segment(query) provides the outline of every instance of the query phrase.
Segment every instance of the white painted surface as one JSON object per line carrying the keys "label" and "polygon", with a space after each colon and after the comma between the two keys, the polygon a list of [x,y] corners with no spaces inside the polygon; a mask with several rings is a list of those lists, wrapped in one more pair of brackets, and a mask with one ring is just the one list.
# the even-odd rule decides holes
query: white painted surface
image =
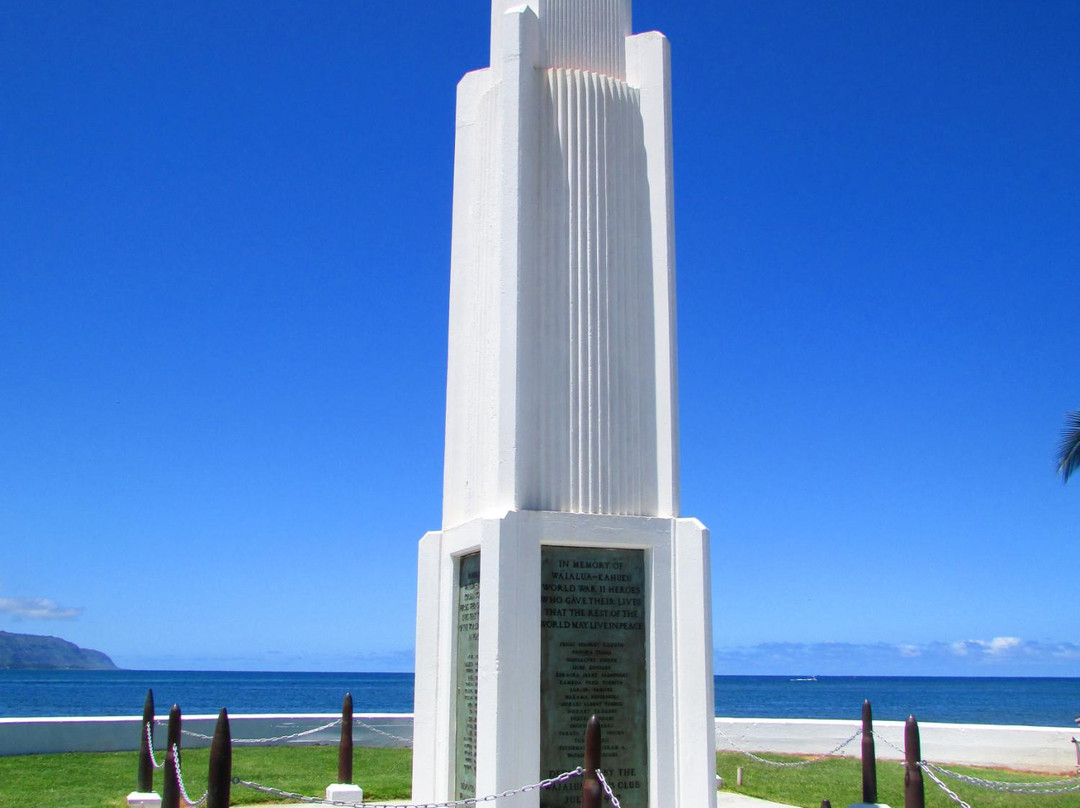
{"label": "white painted surface", "polygon": [[[414,755],[413,800],[436,803],[452,798],[454,689],[453,678],[454,558],[477,550],[481,552],[480,641],[478,683],[477,794],[483,796],[540,780],[540,641],[541,621],[540,550],[543,545],[632,548],[645,550],[650,604],[648,629],[650,788],[650,805],[712,806],[715,790],[711,631],[700,610],[709,600],[708,532],[695,520],[516,511],[494,520],[480,520],[426,536],[421,543],[418,612],[428,625],[418,632],[416,703],[417,746]],[[436,734],[425,738],[429,726]]]}
{"label": "white painted surface", "polygon": [[520,301],[522,324],[519,378],[522,421],[518,444],[519,492],[517,508],[583,513],[658,515],[655,351],[648,183],[638,93],[624,82],[595,73],[557,68],[542,72],[540,112],[540,216],[535,224],[538,259],[522,269]]}
{"label": "white painted surface", "polygon": [[[141,716],[124,717],[80,717],[0,718],[0,756],[76,752],[136,751],[145,736]],[[234,740],[283,736],[322,726],[341,717],[337,714],[286,714],[230,715],[230,732]],[[406,739],[412,738],[412,716],[408,714],[354,714],[354,719],[376,729],[370,729],[354,723],[354,743],[358,746],[408,746],[407,742],[393,740],[375,730]],[[182,729],[211,737],[218,719],[216,715],[188,715],[183,717]],[[340,725],[287,743],[291,745],[336,745],[340,739]],[[165,751],[167,720],[166,716],[156,719],[154,731],[154,749]],[[184,748],[209,747],[210,741],[183,735],[181,741]]]}
{"label": "white painted surface", "polygon": [[363,790],[360,786],[353,784],[332,784],[325,789],[325,799],[329,802],[333,802],[337,801],[351,803],[359,803],[363,802]]}
{"label": "white painted surface", "polygon": [[[670,73],[667,40],[655,33],[629,37],[629,0],[607,0],[584,7],[581,0],[552,0],[516,7],[493,18],[493,67],[468,74],[459,85],[452,239],[443,528],[519,510],[678,517],[678,449],[671,138]],[[559,39],[558,53],[617,50],[618,67],[582,70],[570,56],[548,59],[544,37]],[[605,15],[589,22],[602,5]]]}
{"label": "white painted surface", "polygon": [[624,78],[625,60],[622,44],[631,31],[631,0],[591,0],[587,4],[577,0],[530,0],[526,4],[519,0],[493,0],[492,10],[491,65],[497,64],[505,50],[501,20],[507,12],[528,7],[540,20],[538,64],[542,67],[562,67],[598,73],[618,78]]}
{"label": "white painted surface", "polygon": [[631,36],[631,0],[492,0],[491,68],[470,73],[458,84],[442,530],[420,540],[413,799],[432,803],[452,798],[453,793],[455,559],[469,552],[481,553],[476,792],[488,795],[540,779],[540,561],[542,545],[636,548],[646,551],[649,601],[648,694],[651,804],[709,808],[715,803],[708,531],[697,521],[679,519],[679,499],[670,63],[667,41],[658,33]]}
{"label": "white painted surface", "polygon": [[161,796],[153,792],[132,792],[126,796],[127,805],[131,808],[161,808],[162,800]]}
{"label": "white painted surface", "polygon": [[654,340],[655,419],[657,462],[657,515],[676,515],[680,514],[676,312],[670,46],[666,38],[656,31],[626,38],[627,82],[638,90],[649,195],[649,217],[652,270],[651,278]]}

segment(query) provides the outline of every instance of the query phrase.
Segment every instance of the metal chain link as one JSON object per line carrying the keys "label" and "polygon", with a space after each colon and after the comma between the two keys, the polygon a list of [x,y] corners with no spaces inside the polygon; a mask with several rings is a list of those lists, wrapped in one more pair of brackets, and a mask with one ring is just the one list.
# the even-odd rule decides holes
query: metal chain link
{"label": "metal chain link", "polygon": [[899,753],[902,757],[906,759],[906,750],[898,746],[883,735],[880,735],[875,731],[873,735],[875,741],[880,741],[894,750]]}
{"label": "metal chain link", "polygon": [[372,804],[367,804],[337,800],[326,800],[286,791],[250,781],[246,781],[238,777],[233,777],[231,782],[235,785],[240,785],[267,795],[300,803],[342,806],[347,806],[354,808],[365,805],[369,808],[373,808]]}
{"label": "metal chain link", "polygon": [[717,731],[736,751],[757,762],[772,766],[784,768],[796,768],[821,762],[829,758],[850,744],[862,734],[862,728],[858,729],[853,735],[830,751],[813,758],[796,762],[780,762],[763,758],[743,748],[718,727]]}
{"label": "metal chain link", "polygon": [[970,804],[963,800],[933,773],[927,766],[920,763],[921,768],[923,769],[933,782],[937,784],[945,793],[948,796],[962,808],[971,808]]}
{"label": "metal chain link", "polygon": [[[325,725],[311,729],[287,735],[266,738],[244,739],[231,739],[231,744],[264,744],[287,741],[303,737],[321,732],[341,724],[342,719],[339,718]],[[182,734],[203,740],[212,741],[213,736],[198,733],[186,730],[182,730]]]}
{"label": "metal chain link", "polygon": [[614,808],[621,808],[620,802],[612,790],[603,774],[602,770],[597,769],[596,774],[599,781],[603,787],[606,795]]}
{"label": "metal chain link", "polygon": [[174,744],[172,748],[175,764],[175,769],[176,779],[180,793],[186,804],[192,808],[195,808],[205,802],[208,796],[209,790],[207,789],[201,797],[196,801],[192,801],[186,790],[182,777],[180,759],[178,746]]}
{"label": "metal chain link", "polygon": [[1015,794],[1059,794],[1080,791],[1080,776],[1050,781],[1007,782],[983,779],[949,770],[926,761],[920,761],[919,765],[925,771],[933,771],[943,776],[952,778],[982,789]]}
{"label": "metal chain link", "polygon": [[156,759],[153,748],[152,731],[152,722],[146,722],[146,740],[150,758],[153,769],[158,770],[164,768],[164,761],[159,764]]}
{"label": "metal chain link", "polygon": [[[244,739],[232,739],[233,744],[257,744],[281,742],[292,740],[321,732],[341,724],[341,719],[337,719],[325,725],[293,734],[266,738]],[[394,735],[359,719],[354,719],[354,723],[370,731],[384,736],[392,740],[411,745],[412,739]],[[182,734],[203,740],[213,740],[212,736],[182,729]]]}
{"label": "metal chain link", "polygon": [[394,735],[383,730],[366,723],[358,718],[354,718],[354,723],[367,729],[393,740],[408,744],[411,748],[413,742],[411,738],[406,738]]}
{"label": "metal chain link", "polygon": [[[1069,778],[1052,781],[1032,782],[1012,782],[989,780],[966,775],[946,769],[922,759],[918,765],[948,793],[952,794],[930,770],[932,769],[941,775],[955,779],[986,790],[1018,794],[1056,794],[1080,791],[1080,775]],[[875,739],[880,740],[902,755],[906,755],[906,751],[875,732]],[[1061,785],[1063,788],[1047,788]]]}
{"label": "metal chain link", "polygon": [[470,798],[454,801],[405,805],[373,803],[359,803],[318,798],[285,791],[271,787],[233,777],[231,782],[272,796],[309,804],[344,806],[348,808],[390,808],[456,808],[504,798],[531,791],[540,788],[546,789],[581,775],[585,772],[581,766],[574,770],[563,773],[553,778],[542,780],[537,783],[478,798]]}

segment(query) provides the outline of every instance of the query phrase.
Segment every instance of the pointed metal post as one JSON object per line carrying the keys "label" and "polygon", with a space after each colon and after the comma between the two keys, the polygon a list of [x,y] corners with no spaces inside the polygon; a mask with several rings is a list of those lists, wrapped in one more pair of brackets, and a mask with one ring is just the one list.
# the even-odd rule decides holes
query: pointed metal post
{"label": "pointed metal post", "polygon": [[593,714],[588,723],[585,736],[585,744],[584,773],[582,789],[581,808],[601,808],[603,800],[603,792],[597,776],[597,769],[601,769],[601,729],[599,720]]}
{"label": "pointed metal post", "polygon": [[232,760],[231,749],[231,735],[227,710],[222,707],[218,718],[210,749],[207,798],[207,808],[229,808],[231,795]]}
{"label": "pointed metal post", "polygon": [[909,716],[905,726],[905,768],[904,791],[904,808],[925,808],[925,796],[923,775],[920,765],[921,759],[921,746],[918,725],[914,716]]}
{"label": "pointed metal post", "polygon": [[171,745],[166,754],[163,772],[162,803],[160,808],[179,808],[180,796],[177,770],[178,764],[176,757],[176,751]]}
{"label": "pointed metal post", "polygon": [[140,749],[138,761],[137,791],[143,793],[149,793],[153,791],[152,737],[154,718],[154,702],[152,689],[148,689],[142,713]]}
{"label": "pointed metal post", "polygon": [[876,770],[876,751],[873,730],[872,711],[870,701],[865,699],[862,708],[862,737],[861,744],[862,766],[862,802],[869,804],[876,804],[878,800]]}
{"label": "pointed metal post", "polygon": [[178,705],[174,704],[170,710],[167,728],[167,750],[172,750],[175,748],[177,757],[176,762],[177,767],[182,768],[180,748],[181,748],[181,711]]}
{"label": "pointed metal post", "polygon": [[344,698],[342,710],[342,719],[338,760],[338,778],[337,783],[350,785],[353,781],[353,700],[351,694],[347,693]]}

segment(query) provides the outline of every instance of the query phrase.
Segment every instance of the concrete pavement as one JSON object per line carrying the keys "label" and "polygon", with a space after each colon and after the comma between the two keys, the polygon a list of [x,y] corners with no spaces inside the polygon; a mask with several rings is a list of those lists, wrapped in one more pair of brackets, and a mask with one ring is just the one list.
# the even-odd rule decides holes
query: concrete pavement
{"label": "concrete pavement", "polygon": [[729,791],[721,790],[717,792],[717,808],[792,808],[788,805],[761,799]]}

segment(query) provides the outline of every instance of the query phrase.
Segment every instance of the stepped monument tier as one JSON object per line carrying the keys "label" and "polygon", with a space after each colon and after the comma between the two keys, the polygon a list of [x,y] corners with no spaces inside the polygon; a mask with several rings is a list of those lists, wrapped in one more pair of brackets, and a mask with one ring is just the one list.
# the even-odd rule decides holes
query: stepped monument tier
{"label": "stepped monument tier", "polygon": [[[639,808],[715,806],[709,534],[699,522],[679,515],[677,383],[669,45],[660,33],[631,34],[631,0],[493,0],[491,20],[491,66],[465,75],[458,87],[451,266],[443,524],[420,540],[413,801],[437,802],[496,794],[571,770],[581,764],[586,721],[595,713],[604,728],[604,771],[620,799]],[[515,796],[513,804],[560,808],[580,803],[580,781]]]}

